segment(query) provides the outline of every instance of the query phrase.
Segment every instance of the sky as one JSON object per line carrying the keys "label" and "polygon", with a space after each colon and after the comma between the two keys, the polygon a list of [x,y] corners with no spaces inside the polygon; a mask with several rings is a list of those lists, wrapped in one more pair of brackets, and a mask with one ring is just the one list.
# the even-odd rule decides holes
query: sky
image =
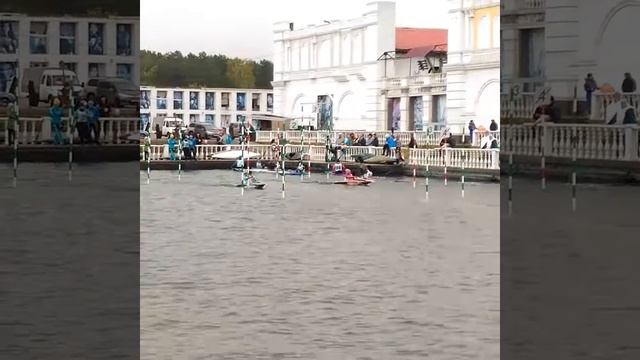
{"label": "sky", "polygon": [[[349,19],[362,16],[367,10],[366,4],[373,0],[325,0],[319,1],[303,0],[140,0],[141,20],[141,49],[163,52],[178,50],[185,54],[191,52],[196,54],[203,51],[209,54],[220,54],[248,59],[272,59],[273,23],[281,21],[294,22],[296,29],[309,24],[320,24],[325,20]],[[448,28],[446,0],[396,0],[396,27]]]}

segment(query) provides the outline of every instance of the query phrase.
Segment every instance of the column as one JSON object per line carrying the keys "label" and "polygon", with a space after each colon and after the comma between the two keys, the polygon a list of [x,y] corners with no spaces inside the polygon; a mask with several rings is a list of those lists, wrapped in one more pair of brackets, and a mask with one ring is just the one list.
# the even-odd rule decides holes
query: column
{"label": "column", "polygon": [[405,95],[403,95],[400,99],[400,131],[408,131],[409,129],[409,113],[408,108],[410,103],[409,96]]}

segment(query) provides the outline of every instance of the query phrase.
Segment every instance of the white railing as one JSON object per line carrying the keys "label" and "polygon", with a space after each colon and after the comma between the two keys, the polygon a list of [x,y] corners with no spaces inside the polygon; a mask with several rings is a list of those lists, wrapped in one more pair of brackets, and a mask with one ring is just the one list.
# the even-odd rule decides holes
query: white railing
{"label": "white railing", "polygon": [[499,150],[495,149],[488,150],[474,149],[446,148],[442,149],[410,149],[409,154],[409,163],[421,166],[436,166],[457,168],[480,169],[499,169],[500,164],[499,157]]}
{"label": "white railing", "polygon": [[[326,137],[329,136],[332,141],[336,140],[339,134],[346,136],[352,133],[359,135],[377,134],[380,144],[384,143],[385,135],[391,133],[388,131],[372,131],[370,132],[358,130],[322,131],[304,131],[304,135],[301,131],[259,131],[256,132],[256,142],[261,143],[269,143],[272,139],[276,139],[281,136],[289,142],[294,143],[301,143],[304,137],[304,143],[322,145],[326,144]],[[398,136],[402,146],[407,147],[413,134],[418,146],[426,146],[439,145],[442,135],[442,130],[428,130],[426,131],[395,131],[394,134]]]}
{"label": "white railing", "polygon": [[[604,122],[608,118],[607,113],[609,106],[615,102],[614,96],[608,94],[594,93],[592,99],[590,119],[593,120],[601,120]],[[628,93],[620,95],[627,100],[628,104],[636,110],[636,115],[640,110],[640,93]]]}
{"label": "white railing", "polygon": [[[409,158],[405,159],[407,163],[422,166],[445,166],[453,168],[490,169],[499,169],[499,158],[497,149],[486,150],[472,149],[446,148],[448,149],[409,149]],[[302,152],[312,161],[324,162],[326,154],[326,148],[322,146],[285,145],[285,153]],[[231,150],[242,150],[241,145],[197,145],[196,150],[196,160],[203,160],[212,159],[214,154]],[[354,156],[366,154],[383,155],[383,147],[346,147],[345,155],[341,160],[349,162],[355,161]],[[150,159],[154,161],[169,160],[170,156],[167,145],[150,145]],[[260,154],[260,160],[273,160],[277,154],[272,153],[270,145],[249,145],[244,149]],[[144,145],[140,145],[140,160],[144,159]]]}
{"label": "white railing", "polygon": [[[20,118],[19,124],[16,130],[16,138],[19,144],[39,144],[48,143],[53,140],[53,136],[50,118],[46,117],[40,118]],[[130,134],[139,134],[140,120],[137,118],[102,118],[100,121],[100,131],[99,142],[106,144],[116,144],[128,142],[120,137]],[[8,146],[9,140],[7,124],[8,118],[0,118],[0,128],[2,128],[4,133],[4,144]],[[63,128],[68,129],[68,118],[62,118],[62,124]],[[69,138],[66,130],[62,135],[65,140]],[[78,137],[77,129],[74,133],[74,139]]]}
{"label": "white railing", "polygon": [[501,118],[532,119],[538,97],[535,93],[524,93],[517,97],[512,99],[511,99],[509,95],[501,94]]}
{"label": "white railing", "polygon": [[501,150],[510,153],[519,155],[542,156],[565,158],[571,158],[575,152],[576,159],[586,159],[632,161],[640,161],[639,150],[639,136],[640,128],[636,125],[593,125],[571,124],[543,124],[537,125],[526,124],[522,125],[503,125],[502,130]]}
{"label": "white railing", "polygon": [[479,131],[477,130],[473,132],[472,146],[476,147],[480,147],[483,139],[489,137],[489,136],[493,136],[493,138],[497,140],[498,144],[500,143],[500,131]]}

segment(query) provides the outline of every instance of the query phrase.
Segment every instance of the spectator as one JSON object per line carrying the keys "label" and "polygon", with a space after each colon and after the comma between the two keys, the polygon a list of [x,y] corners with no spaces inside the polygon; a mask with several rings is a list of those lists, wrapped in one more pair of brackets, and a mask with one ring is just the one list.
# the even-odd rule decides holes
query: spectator
{"label": "spectator", "polygon": [[473,120],[470,120],[469,125],[468,123],[469,135],[471,142],[473,142],[473,134],[476,129],[476,126]]}
{"label": "spectator", "polygon": [[631,74],[628,72],[624,74],[624,79],[622,85],[622,92],[625,93],[632,93],[636,92],[636,83],[635,79],[632,78]]}
{"label": "spectator", "polygon": [[408,145],[409,148],[417,148],[417,142],[415,138],[415,134],[413,133],[412,132],[410,141]]}
{"label": "spectator", "polygon": [[256,142],[257,135],[256,134],[256,130],[251,122],[249,125],[248,131],[249,141],[253,143],[254,142]]}
{"label": "spectator", "polygon": [[111,107],[106,97],[102,96],[99,100],[100,117],[107,118],[111,116]]}
{"label": "spectator", "polygon": [[162,134],[160,124],[158,123],[156,123],[155,130],[156,135],[156,139],[160,139],[162,138]]}
{"label": "spectator", "polygon": [[372,134],[368,134],[367,137],[365,144],[365,146],[372,146],[373,138]]}
{"label": "spectator", "polygon": [[195,160],[197,159],[197,140],[193,133],[194,132],[190,132],[189,136],[188,134],[189,145],[189,149],[192,159]]}
{"label": "spectator", "polygon": [[401,143],[400,139],[398,135],[396,135],[395,137],[394,135],[395,144],[396,148],[395,155],[398,162],[404,162],[404,160],[401,149]]}
{"label": "spectator", "polygon": [[187,137],[182,138],[182,142],[181,144],[185,159],[191,159],[191,144],[190,140],[187,135]]}
{"label": "spectator", "polygon": [[598,88],[596,81],[593,76],[592,73],[588,73],[584,83],[584,88],[586,95],[587,109],[587,113],[590,114],[591,110],[592,96],[593,92],[597,90]]}
{"label": "spectator", "polygon": [[100,127],[99,119],[100,115],[100,108],[91,100],[89,100],[87,110],[88,128],[89,134],[89,138],[91,138],[90,133],[93,132],[93,142],[99,145]]}
{"label": "spectator", "polygon": [[60,99],[56,97],[53,100],[53,104],[49,110],[49,116],[51,120],[51,129],[53,134],[53,138],[54,144],[60,145],[64,143],[62,132],[62,117],[64,111],[60,105]]}
{"label": "spectator", "polygon": [[170,160],[175,160],[176,158],[176,145],[177,143],[173,134],[171,132],[169,135],[169,140],[168,138],[167,142],[170,158]]}
{"label": "spectator", "polygon": [[[88,134],[88,116],[87,105],[85,101],[81,100],[80,104],[76,112],[75,117],[76,125],[81,144],[84,144],[90,142],[90,138]],[[72,131],[72,137],[74,132]]]}
{"label": "spectator", "polygon": [[388,148],[388,156],[391,156],[396,154],[396,141],[393,135],[391,135],[386,138],[386,144]]}
{"label": "spectator", "polygon": [[359,137],[357,144],[359,146],[365,146],[367,145],[367,141],[364,135],[365,134],[360,134]]}
{"label": "spectator", "polygon": [[442,138],[440,143],[440,147],[445,148],[447,147],[454,148],[456,144],[452,134],[450,131],[448,134],[449,135]]}
{"label": "spectator", "polygon": [[498,131],[498,125],[494,119],[492,119],[490,125],[489,130],[492,131]]}
{"label": "spectator", "polygon": [[8,120],[7,125],[8,139],[9,145],[13,145],[16,140],[16,130],[19,126],[18,104],[15,98],[12,98],[8,108]]}
{"label": "spectator", "polygon": [[373,139],[371,145],[371,146],[376,147],[380,146],[379,145],[379,140],[377,136],[378,135],[374,133],[373,135]]}

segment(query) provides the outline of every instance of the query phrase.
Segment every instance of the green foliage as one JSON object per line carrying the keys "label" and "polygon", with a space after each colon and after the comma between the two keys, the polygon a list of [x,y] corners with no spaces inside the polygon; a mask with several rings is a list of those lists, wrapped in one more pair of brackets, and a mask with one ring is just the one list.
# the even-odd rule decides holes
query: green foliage
{"label": "green foliage", "polygon": [[176,51],[163,54],[151,51],[141,50],[140,56],[141,62],[141,85],[164,87],[206,87],[229,88],[256,88],[271,89],[271,82],[273,78],[273,64],[265,59],[258,62],[234,58],[229,58],[223,55],[209,55],[205,53],[183,55],[180,51]]}

